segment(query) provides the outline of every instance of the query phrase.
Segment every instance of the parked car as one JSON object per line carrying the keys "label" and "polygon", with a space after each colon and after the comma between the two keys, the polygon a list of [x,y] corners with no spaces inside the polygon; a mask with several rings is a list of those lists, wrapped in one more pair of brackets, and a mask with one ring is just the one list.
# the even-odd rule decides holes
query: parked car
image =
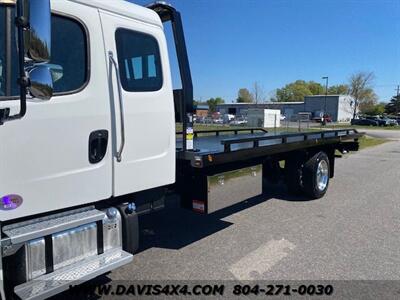
{"label": "parked car", "polygon": [[235,119],[235,115],[231,114],[225,114],[224,113],[223,118],[225,124],[229,124],[230,122],[231,121]]}
{"label": "parked car", "polygon": [[244,118],[240,118],[240,117],[230,122],[231,125],[245,125],[249,122]]}
{"label": "parked car", "polygon": [[331,123],[332,121],[332,117],[329,115],[324,115],[324,119],[326,122]]}
{"label": "parked car", "polygon": [[331,123],[332,121],[332,117],[328,114],[321,115],[317,114],[316,115],[312,120],[315,122],[320,123]]}
{"label": "parked car", "polygon": [[367,119],[361,118],[363,119],[352,119],[351,121],[351,125],[355,125],[372,126],[379,126],[379,123],[376,121],[371,119]]}
{"label": "parked car", "polygon": [[390,119],[386,118],[382,118],[378,116],[367,116],[366,119],[371,120],[377,121],[380,127],[381,126],[392,126],[394,125],[392,121]]}
{"label": "parked car", "polygon": [[280,120],[283,121],[287,118],[286,117],[285,115],[280,115]]}
{"label": "parked car", "polygon": [[210,117],[205,117],[203,121],[204,124],[208,124],[212,123],[212,118]]}
{"label": "parked car", "polygon": [[399,125],[397,120],[396,119],[388,118],[383,118],[386,119],[390,126],[397,126]]}
{"label": "parked car", "polygon": [[213,119],[213,123],[216,124],[223,124],[224,122],[222,118],[216,118],[218,119]]}
{"label": "parked car", "polygon": [[197,123],[205,123],[205,117],[203,116],[198,116],[195,120],[194,118],[194,122]]}

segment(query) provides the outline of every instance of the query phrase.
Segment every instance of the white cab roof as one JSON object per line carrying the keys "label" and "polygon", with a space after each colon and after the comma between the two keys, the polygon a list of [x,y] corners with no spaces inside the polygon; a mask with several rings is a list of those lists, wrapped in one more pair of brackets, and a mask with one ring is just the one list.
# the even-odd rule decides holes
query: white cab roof
{"label": "white cab roof", "polygon": [[161,27],[162,27],[162,23],[157,13],[150,9],[132,3],[124,0],[68,0],[70,1],[86,5],[104,10],[110,12],[121,15]]}

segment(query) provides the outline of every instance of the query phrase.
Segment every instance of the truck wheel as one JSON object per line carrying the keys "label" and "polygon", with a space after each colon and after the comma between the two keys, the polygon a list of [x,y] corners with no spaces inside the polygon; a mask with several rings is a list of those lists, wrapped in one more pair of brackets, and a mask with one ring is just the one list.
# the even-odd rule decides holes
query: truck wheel
{"label": "truck wheel", "polygon": [[263,178],[268,182],[273,184],[277,184],[280,180],[282,176],[281,177],[282,172],[279,163],[279,161],[268,161],[263,164]]}
{"label": "truck wheel", "polygon": [[303,177],[302,179],[304,192],[309,196],[314,199],[320,198],[324,196],[328,188],[329,182],[330,166],[328,156],[323,152],[318,152],[313,156],[304,164],[303,171]]}
{"label": "truck wheel", "polygon": [[303,191],[303,181],[302,183],[303,172],[302,167],[303,169],[303,162],[301,159],[295,158],[290,158],[292,159],[287,159],[285,162],[285,178],[288,189],[288,191],[292,194],[297,195],[301,195]]}

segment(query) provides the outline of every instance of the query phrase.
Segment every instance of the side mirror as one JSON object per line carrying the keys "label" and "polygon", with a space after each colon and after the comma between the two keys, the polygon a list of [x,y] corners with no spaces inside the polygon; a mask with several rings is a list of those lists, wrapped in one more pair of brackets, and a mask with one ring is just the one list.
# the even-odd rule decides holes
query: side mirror
{"label": "side mirror", "polygon": [[[22,119],[25,115],[27,110],[27,103],[26,98],[28,89],[33,97],[44,100],[49,100],[53,92],[53,85],[52,74],[49,68],[42,63],[49,63],[51,56],[51,11],[50,0],[0,0],[0,3],[16,3],[17,13],[16,23],[17,29],[19,76],[18,81],[20,88],[20,108],[19,112],[13,115],[9,115],[9,109],[5,109],[0,110],[0,125],[6,122]],[[27,73],[28,68],[30,70],[29,74],[30,78],[28,78]]]}
{"label": "side mirror", "polygon": [[53,80],[51,71],[49,67],[44,65],[38,65],[33,67],[29,74],[30,82],[29,91],[32,96],[41,100],[50,100],[53,94]]}
{"label": "side mirror", "polygon": [[36,63],[46,62],[50,61],[51,51],[51,13],[50,0],[23,0],[23,11],[24,19],[27,24],[28,29],[24,33],[25,55]]}

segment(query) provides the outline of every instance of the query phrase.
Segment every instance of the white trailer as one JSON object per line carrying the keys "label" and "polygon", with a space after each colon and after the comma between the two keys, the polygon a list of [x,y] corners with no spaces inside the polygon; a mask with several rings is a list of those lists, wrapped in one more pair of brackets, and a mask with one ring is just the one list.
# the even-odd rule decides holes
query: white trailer
{"label": "white trailer", "polygon": [[271,128],[280,127],[280,120],[281,112],[280,110],[270,109],[249,109],[248,112],[247,116],[248,120],[248,124],[249,126],[258,127]]}

